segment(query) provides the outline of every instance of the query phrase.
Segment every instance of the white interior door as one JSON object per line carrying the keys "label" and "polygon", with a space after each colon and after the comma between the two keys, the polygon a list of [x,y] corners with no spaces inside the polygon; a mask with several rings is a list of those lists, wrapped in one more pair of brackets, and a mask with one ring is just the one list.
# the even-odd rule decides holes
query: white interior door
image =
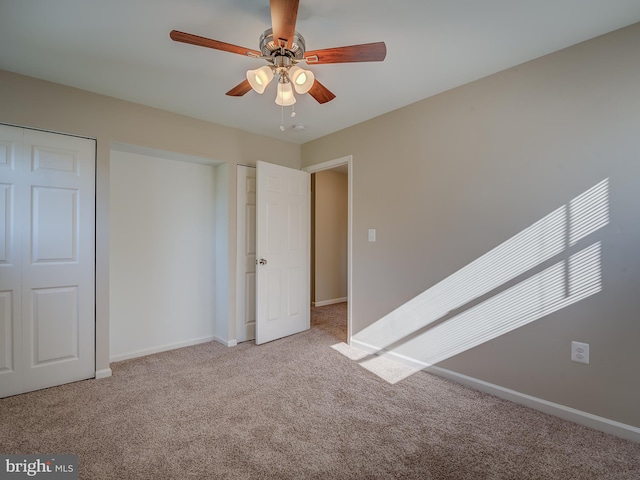
{"label": "white interior door", "polygon": [[256,344],[260,344],[309,329],[310,325],[310,271],[310,174],[302,171],[258,161],[257,168],[257,189],[256,210],[257,214],[256,249],[257,264],[256,269]]}
{"label": "white interior door", "polygon": [[87,139],[0,125],[0,188],[3,193],[2,226],[0,249],[0,328],[0,397],[29,391],[93,377],[95,373],[94,269],[95,259],[95,141]]}
{"label": "white interior door", "polygon": [[241,342],[255,339],[256,301],[256,217],[256,168],[238,165],[237,170],[237,207],[238,257],[237,288],[237,341]]}

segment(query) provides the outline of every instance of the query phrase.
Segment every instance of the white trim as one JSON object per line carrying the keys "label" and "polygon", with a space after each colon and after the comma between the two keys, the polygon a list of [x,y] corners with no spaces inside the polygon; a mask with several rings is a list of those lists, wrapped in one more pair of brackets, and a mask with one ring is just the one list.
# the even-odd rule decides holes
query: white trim
{"label": "white trim", "polygon": [[[381,355],[388,353],[382,349],[376,347],[370,344],[351,338],[350,340],[350,344],[355,347],[359,348],[368,352],[372,354],[376,354],[380,353]],[[422,368],[421,366],[417,368]]]}
{"label": "white trim", "polygon": [[351,344],[373,354],[391,357],[409,366],[423,370],[475,389],[531,408],[597,430],[640,443],[640,428],[623,423],[539,398],[471,377],[446,369],[432,365],[392,352],[381,349],[351,338]]}
{"label": "white trim", "polygon": [[225,162],[220,161],[209,158],[196,156],[163,150],[136,145],[118,142],[111,142],[110,147],[114,150],[121,152],[154,157],[171,160],[189,163],[193,163],[206,165],[217,166],[224,164]]}
{"label": "white trim", "polygon": [[[245,180],[250,177],[246,174],[250,171],[241,169],[253,168],[253,177],[257,183],[257,166],[237,165],[236,168],[236,248],[237,252],[236,257],[236,280],[235,291],[236,295],[235,322],[235,335],[241,342],[255,339],[255,324],[253,336],[247,335],[245,323],[246,319],[245,303],[247,303],[247,292],[245,286],[247,265],[246,264],[246,256],[241,253],[240,246],[243,245],[243,251],[247,235],[245,222],[246,220],[246,209],[247,201],[245,189],[246,185],[240,185],[241,178]],[[228,346],[233,346],[237,345],[237,340],[231,340],[235,344],[231,345],[222,339],[216,338],[217,341]],[[257,273],[254,266],[254,275]],[[243,295],[239,295],[241,291]]]}
{"label": "white trim", "polygon": [[334,168],[346,164],[348,168],[348,245],[347,258],[348,256],[347,281],[347,340],[350,345],[352,333],[352,297],[353,287],[352,283],[353,279],[353,183],[353,155],[348,155],[336,159],[302,168],[302,170],[311,174],[317,172]]}
{"label": "white trim", "polygon": [[352,300],[353,284],[353,224],[354,220],[353,211],[353,203],[354,193],[353,186],[354,182],[353,167],[353,159],[351,155],[347,157],[348,175],[348,258],[348,274],[347,285],[348,289],[347,322],[347,340],[350,341],[352,334],[352,308],[353,304]]}
{"label": "white trim", "polygon": [[325,170],[331,169],[345,164],[349,164],[352,160],[352,155],[347,155],[349,156],[341,157],[336,159],[321,163],[302,168],[301,170],[310,174]]}
{"label": "white trim", "polygon": [[186,341],[154,347],[124,354],[114,356],[110,358],[110,362],[117,362],[140,357],[162,352],[209,342],[217,339],[213,336],[207,336]]}
{"label": "white trim", "polygon": [[236,339],[226,340],[225,340],[217,336],[213,338],[213,340],[224,345],[228,347],[232,347],[237,346],[238,343]]}
{"label": "white trim", "polygon": [[100,379],[107,378],[112,376],[112,372],[111,368],[107,368],[105,369],[97,370],[95,373],[95,379]]}
{"label": "white trim", "polygon": [[1,120],[0,125],[18,128],[25,129],[47,133],[50,133],[58,135],[62,135],[72,137],[97,141],[97,137],[92,137],[65,132],[53,130],[40,128],[31,126],[12,123],[8,123]]}
{"label": "white trim", "polygon": [[342,298],[338,298],[327,300],[312,303],[314,307],[320,307],[334,304],[346,302],[348,299],[347,297],[340,297]]}

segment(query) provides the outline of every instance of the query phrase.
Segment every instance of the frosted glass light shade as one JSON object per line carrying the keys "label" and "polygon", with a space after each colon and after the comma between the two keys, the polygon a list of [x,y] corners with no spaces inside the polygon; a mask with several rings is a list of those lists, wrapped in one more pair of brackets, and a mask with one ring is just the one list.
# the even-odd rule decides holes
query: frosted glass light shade
{"label": "frosted glass light shade", "polygon": [[309,70],[305,70],[297,66],[292,66],[289,71],[289,77],[294,86],[295,90],[298,94],[303,94],[308,92],[312,86],[315,80],[314,74]]}
{"label": "frosted glass light shade", "polygon": [[296,100],[293,94],[293,90],[291,82],[283,83],[279,82],[277,89],[277,97],[276,95],[275,103],[281,106],[289,106],[295,104]]}
{"label": "frosted glass light shade", "polygon": [[246,74],[247,79],[253,90],[260,94],[262,94],[267,86],[272,80],[274,75],[272,69],[268,66],[264,66],[257,69],[252,70],[248,70]]}

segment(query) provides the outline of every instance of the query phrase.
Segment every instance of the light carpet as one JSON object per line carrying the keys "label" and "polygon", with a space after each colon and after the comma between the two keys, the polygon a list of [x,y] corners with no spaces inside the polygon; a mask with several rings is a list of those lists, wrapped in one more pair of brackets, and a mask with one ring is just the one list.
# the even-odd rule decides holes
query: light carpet
{"label": "light carpet", "polygon": [[471,389],[421,371],[391,383],[361,366],[363,359],[354,360],[332,347],[346,340],[345,303],[312,309],[312,330],[260,346],[247,342],[231,348],[213,342],[113,364],[113,377],[84,381],[0,400],[0,451],[4,453],[78,454],[80,478],[85,479],[434,479],[640,479],[640,445],[583,427]]}

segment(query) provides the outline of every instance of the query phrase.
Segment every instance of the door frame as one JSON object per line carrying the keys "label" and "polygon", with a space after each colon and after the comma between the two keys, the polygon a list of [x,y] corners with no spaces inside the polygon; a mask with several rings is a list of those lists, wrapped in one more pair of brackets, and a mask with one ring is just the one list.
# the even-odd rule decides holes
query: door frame
{"label": "door frame", "polygon": [[352,329],[352,294],[353,290],[352,285],[353,277],[352,273],[353,255],[352,241],[353,221],[353,158],[351,154],[343,157],[302,168],[301,170],[311,174],[326,170],[329,170],[342,165],[347,165],[348,169],[348,220],[347,271],[347,343],[351,345]]}
{"label": "door frame", "polygon": [[[239,207],[241,204],[246,207],[245,199],[240,197],[245,195],[241,193],[241,187],[246,188],[246,186],[240,184],[240,168],[253,169],[254,173],[254,179],[256,180],[257,167],[254,165],[236,164],[236,242],[237,246],[236,253],[236,289],[235,340],[228,346],[232,346],[245,341],[255,339],[255,322],[254,325],[254,334],[252,338],[246,338],[240,336],[240,331],[244,326],[245,318],[239,315],[243,311],[242,304],[246,305],[247,295],[243,264],[243,256],[239,247],[246,241],[246,226],[242,226],[240,220],[241,216]],[[243,237],[239,233],[244,233]],[[243,295],[239,295],[241,291]]]}

